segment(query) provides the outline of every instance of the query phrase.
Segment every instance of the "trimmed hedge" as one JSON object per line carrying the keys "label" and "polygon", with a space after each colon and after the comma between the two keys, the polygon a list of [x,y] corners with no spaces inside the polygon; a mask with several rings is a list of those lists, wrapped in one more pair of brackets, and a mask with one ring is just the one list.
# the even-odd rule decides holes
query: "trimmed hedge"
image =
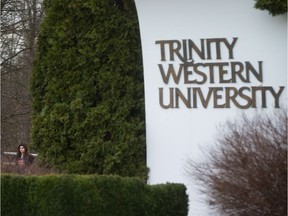
{"label": "trimmed hedge", "polygon": [[2,201],[1,215],[10,216],[20,215],[39,216],[49,216],[53,215],[58,216],[82,216],[87,215],[92,216],[187,216],[188,212],[188,197],[186,193],[186,187],[182,184],[173,184],[147,185],[138,178],[125,178],[117,176],[76,175],[57,175],[35,176],[1,175],[1,203]]}

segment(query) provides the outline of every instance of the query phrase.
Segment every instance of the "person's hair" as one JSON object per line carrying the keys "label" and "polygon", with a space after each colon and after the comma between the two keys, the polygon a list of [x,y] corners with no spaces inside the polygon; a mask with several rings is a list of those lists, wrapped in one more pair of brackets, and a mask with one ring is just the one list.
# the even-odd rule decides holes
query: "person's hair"
{"label": "person's hair", "polygon": [[25,153],[24,154],[28,156],[29,156],[29,151],[27,145],[22,143],[23,144],[19,144],[17,150],[17,157],[21,157],[20,147],[23,146],[25,150]]}

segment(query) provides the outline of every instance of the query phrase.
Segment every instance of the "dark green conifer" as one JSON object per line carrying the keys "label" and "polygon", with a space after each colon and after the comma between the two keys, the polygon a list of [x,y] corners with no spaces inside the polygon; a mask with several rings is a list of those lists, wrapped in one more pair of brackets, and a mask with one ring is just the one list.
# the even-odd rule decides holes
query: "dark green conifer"
{"label": "dark green conifer", "polygon": [[38,55],[32,77],[33,113],[32,147],[39,153],[39,157],[43,163],[57,168],[64,172],[77,173],[117,174],[123,176],[139,176],[143,178],[147,178],[146,158],[144,100],[144,89],[140,37],[136,8],[119,8],[114,5],[114,1],[102,0],[47,0],[45,4],[45,17],[38,40]]}

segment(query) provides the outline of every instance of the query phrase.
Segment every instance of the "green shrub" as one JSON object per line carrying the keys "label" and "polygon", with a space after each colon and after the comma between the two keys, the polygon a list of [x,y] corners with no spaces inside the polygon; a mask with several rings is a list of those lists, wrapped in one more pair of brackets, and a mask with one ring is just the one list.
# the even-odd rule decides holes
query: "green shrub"
{"label": "green shrub", "polygon": [[7,175],[1,175],[1,215],[13,216],[18,215],[23,215],[23,212],[27,212],[30,208],[28,198],[28,187],[29,183],[27,183],[27,178],[21,176]]}
{"label": "green shrub", "polygon": [[186,194],[186,188],[184,185],[180,184],[175,184],[169,183],[167,184],[153,185],[149,187],[150,193],[150,197],[152,198],[153,210],[151,216],[165,216],[169,215],[182,216],[187,216],[188,202],[188,198]]}
{"label": "green shrub", "polygon": [[181,216],[187,216],[188,203],[185,185],[179,184],[166,184],[150,186],[145,184],[143,181],[137,178],[125,178],[117,176],[76,175],[59,175],[33,176],[1,175],[1,203],[2,201],[1,215],[10,216],[14,216],[19,214],[33,216],[84,216],[88,215],[103,216]]}

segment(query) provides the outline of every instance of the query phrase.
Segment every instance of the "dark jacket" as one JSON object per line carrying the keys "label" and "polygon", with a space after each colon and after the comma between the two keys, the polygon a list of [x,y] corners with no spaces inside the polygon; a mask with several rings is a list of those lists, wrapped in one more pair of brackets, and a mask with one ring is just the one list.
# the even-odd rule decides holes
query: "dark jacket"
{"label": "dark jacket", "polygon": [[[20,174],[24,174],[27,170],[27,169],[34,161],[34,156],[32,155],[24,155],[22,159],[21,160],[21,156],[17,155],[16,160],[17,168],[17,172]],[[23,160],[24,164],[23,162],[23,165],[19,165],[19,161],[22,160]]]}

